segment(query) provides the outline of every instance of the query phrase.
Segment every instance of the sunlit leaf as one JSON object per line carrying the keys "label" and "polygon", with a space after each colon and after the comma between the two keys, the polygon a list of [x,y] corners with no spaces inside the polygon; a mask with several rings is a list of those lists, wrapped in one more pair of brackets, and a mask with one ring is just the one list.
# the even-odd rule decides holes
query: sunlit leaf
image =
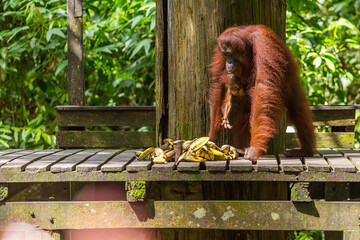
{"label": "sunlit leaf", "polygon": [[321,57],[318,57],[314,59],[313,64],[316,66],[314,67],[318,67],[317,68],[321,65],[322,61]]}
{"label": "sunlit leaf", "polygon": [[52,35],[56,35],[62,38],[66,38],[65,34],[63,33],[61,29],[57,28],[53,28],[55,29],[50,29],[46,34],[46,40],[49,42],[52,36]]}

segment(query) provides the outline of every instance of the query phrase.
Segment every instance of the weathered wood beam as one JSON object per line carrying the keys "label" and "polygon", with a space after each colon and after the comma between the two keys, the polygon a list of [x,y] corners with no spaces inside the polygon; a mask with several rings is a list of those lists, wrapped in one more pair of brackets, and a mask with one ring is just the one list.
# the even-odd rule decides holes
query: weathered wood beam
{"label": "weathered wood beam", "polygon": [[122,131],[58,131],[56,135],[57,139],[57,147],[60,148],[125,148],[140,148],[144,147],[155,146],[155,131],[144,132]]}
{"label": "weathered wood beam", "polygon": [[126,201],[110,201],[106,202],[40,202],[20,203],[10,202],[0,206],[0,221],[11,221],[26,222],[48,230],[67,229],[124,228],[190,228],[213,229],[280,230],[331,230],[335,231],[348,230],[359,230],[358,220],[360,213],[360,204],[352,202],[323,202],[295,203],[286,201],[160,201],[131,204]]}
{"label": "weathered wood beam", "polygon": [[83,30],[82,7],[82,0],[67,0],[67,23],[68,45],[68,87],[69,105],[85,105],[84,84],[84,72],[83,49]]}
{"label": "weathered wood beam", "polygon": [[83,107],[71,106],[71,108],[63,107],[58,107],[54,108],[57,110],[57,122],[59,127],[67,127],[90,126],[155,126],[155,108],[150,106],[142,107],[116,107],[112,108],[104,107]]}
{"label": "weathered wood beam", "polygon": [[172,171],[154,171],[150,170],[146,171],[128,172],[122,169],[122,170],[106,171],[102,172],[100,171],[80,172],[72,171],[60,173],[42,172],[30,173],[32,172],[10,171],[4,170],[0,171],[0,183],[50,182],[103,182],[126,181],[163,181],[180,182],[185,181],[190,182],[195,181],[249,181],[264,182],[268,181],[293,182],[360,182],[360,173],[338,172],[303,172],[294,174],[281,172],[236,172],[232,172],[228,170],[224,172],[210,172],[205,170],[201,170],[197,172],[181,172],[176,170]]}

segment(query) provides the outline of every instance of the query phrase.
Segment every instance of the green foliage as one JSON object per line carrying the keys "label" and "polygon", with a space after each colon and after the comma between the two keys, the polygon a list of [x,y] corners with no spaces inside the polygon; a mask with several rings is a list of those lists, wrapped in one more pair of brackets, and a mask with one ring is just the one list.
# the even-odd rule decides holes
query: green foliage
{"label": "green foliage", "polygon": [[[0,147],[54,147],[54,141],[50,142],[39,136],[39,132],[54,139],[53,135],[56,130],[56,117],[55,106],[67,104],[67,53],[66,0],[0,0],[0,117],[2,133]],[[120,105],[153,105],[155,101],[154,76],[154,58],[155,0],[104,0],[100,1],[90,0],[83,1],[84,17],[84,40],[86,101],[87,105],[111,106]],[[19,132],[36,137],[33,141],[14,137]],[[41,115],[40,123],[33,127],[28,124],[34,119],[38,119]]]}
{"label": "green foliage", "polygon": [[298,59],[300,64],[301,75],[308,94],[308,98],[311,105],[324,104],[336,105],[347,104],[354,104],[359,102],[360,84],[360,56],[359,52],[360,46],[359,15],[357,14],[360,4],[360,0],[350,0],[346,1],[334,0],[304,0],[300,1],[292,0],[287,0],[288,9],[287,16],[287,43]]}
{"label": "green foliage", "polygon": [[298,232],[291,232],[290,235],[290,239],[299,240],[323,240],[325,239],[324,232],[322,231],[300,231]]}

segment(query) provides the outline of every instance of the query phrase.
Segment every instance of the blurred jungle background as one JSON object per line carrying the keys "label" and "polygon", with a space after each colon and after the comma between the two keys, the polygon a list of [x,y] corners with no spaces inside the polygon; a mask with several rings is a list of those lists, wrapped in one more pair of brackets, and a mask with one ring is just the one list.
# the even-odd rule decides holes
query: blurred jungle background
{"label": "blurred jungle background", "polygon": [[[0,0],[0,149],[11,148],[43,149],[55,147],[56,118],[55,105],[67,105],[67,72],[66,0]],[[125,105],[155,105],[155,63],[154,59],[155,49],[155,0],[83,0],[84,18],[84,36],[86,105],[112,106]],[[359,10],[360,0],[287,0],[287,43],[296,56],[301,66],[301,77],[311,105],[327,104],[331,105],[358,104],[360,100],[360,36],[359,32],[360,22]],[[359,147],[358,136],[356,146]]]}

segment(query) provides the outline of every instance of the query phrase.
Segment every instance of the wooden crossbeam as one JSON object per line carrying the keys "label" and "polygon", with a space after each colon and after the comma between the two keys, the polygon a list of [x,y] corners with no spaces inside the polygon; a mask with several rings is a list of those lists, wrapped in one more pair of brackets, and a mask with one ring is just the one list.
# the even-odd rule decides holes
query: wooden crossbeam
{"label": "wooden crossbeam", "polygon": [[126,201],[110,201],[106,202],[38,202],[20,203],[10,202],[0,206],[0,222],[14,221],[25,222],[50,230],[63,229],[127,228],[186,228],[264,230],[330,230],[334,231],[349,230],[359,230],[358,222],[360,214],[360,204],[352,202],[308,202],[299,203],[286,201],[160,201],[131,204]]}

